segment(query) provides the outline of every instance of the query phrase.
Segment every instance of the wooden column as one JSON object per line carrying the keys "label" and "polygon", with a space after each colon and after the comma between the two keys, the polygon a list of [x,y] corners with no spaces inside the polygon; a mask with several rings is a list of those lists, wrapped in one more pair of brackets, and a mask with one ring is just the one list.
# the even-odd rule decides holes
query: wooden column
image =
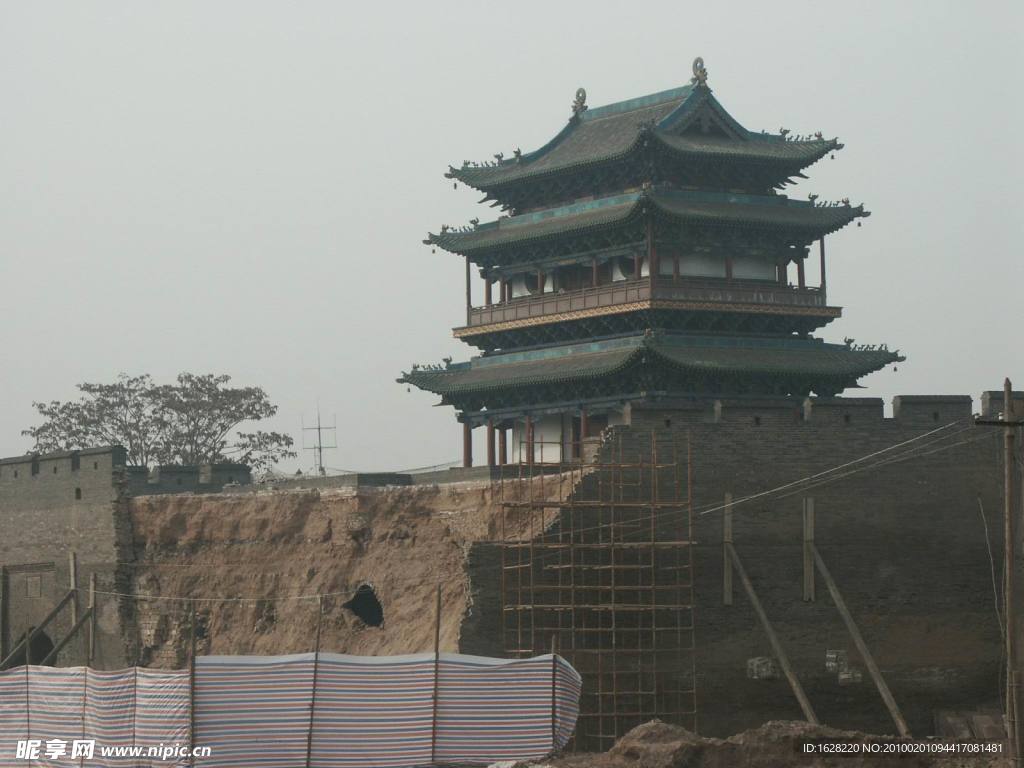
{"label": "wooden column", "polygon": [[642,255],[640,251],[637,251],[634,255],[634,279],[641,279],[642,263]]}
{"label": "wooden column", "polygon": [[777,264],[776,268],[777,272],[777,282],[781,285],[787,285],[787,270],[788,264],[784,263],[782,264]]}
{"label": "wooden column", "polygon": [[678,251],[673,257],[673,280],[678,280],[680,276],[680,257]]}
{"label": "wooden column", "polygon": [[506,281],[503,277],[498,280],[499,290],[499,295],[498,297],[499,303],[503,303],[507,301],[506,292],[507,294],[506,285]]}
{"label": "wooden column", "polygon": [[534,425],[532,416],[528,415],[525,418],[525,443],[527,455],[527,464],[533,464],[534,460]]}
{"label": "wooden column", "polygon": [[820,290],[822,294],[823,302],[825,301],[826,291],[826,274],[825,255],[824,236],[819,239],[819,251],[820,273]]}
{"label": "wooden column", "polygon": [[471,273],[470,260],[467,255],[465,258],[465,289],[466,311],[466,324],[467,326],[471,324]]}
{"label": "wooden column", "polygon": [[439,695],[440,649],[440,633],[442,602],[441,584],[437,584],[436,592],[433,671],[432,702],[431,745],[431,757],[430,762],[434,764],[436,757]]}
{"label": "wooden column", "polygon": [[484,290],[484,298],[485,306],[492,306],[492,279],[488,276],[485,277]]}
{"label": "wooden column", "polygon": [[591,264],[592,278],[592,287],[597,287],[599,279],[598,274],[598,262],[596,257],[594,257]]}
{"label": "wooden column", "polygon": [[733,261],[732,257],[727,256],[725,259],[725,265],[726,279],[730,280],[733,279]]}
{"label": "wooden column", "polygon": [[[652,281],[657,274],[657,264],[656,266],[657,254],[654,240],[653,223],[652,219],[648,216],[646,224],[646,242],[647,258],[649,270],[649,276]],[[637,273],[637,277],[640,278],[640,271],[638,267]]]}
{"label": "wooden column", "polygon": [[498,438],[498,457],[500,465],[504,465],[508,463],[507,446],[507,429],[503,426],[499,429]]}
{"label": "wooden column", "polygon": [[723,521],[723,605],[733,605],[733,570],[730,549],[733,543],[733,531],[732,524],[733,520],[732,493],[727,491],[724,498]]}
{"label": "wooden column", "polygon": [[587,408],[581,408],[580,413],[580,436],[581,442],[587,438],[589,430],[589,420]]}
{"label": "wooden column", "polygon": [[89,600],[88,604],[90,616],[89,625],[87,651],[87,666],[92,666],[95,656],[97,633],[97,623],[96,618],[97,614],[96,595],[96,574],[91,572],[89,582]]}
{"label": "wooden column", "polygon": [[463,422],[463,467],[468,468],[473,466],[472,449],[472,427],[468,420]]}
{"label": "wooden column", "polygon": [[488,467],[494,467],[496,463],[495,460],[495,429],[493,421],[489,420],[486,427],[486,435],[487,439],[486,443],[487,447],[487,463]]}
{"label": "wooden column", "polygon": [[8,644],[7,640],[8,632],[8,583],[7,570],[6,566],[0,566],[0,658],[6,658],[8,654]]}
{"label": "wooden column", "polygon": [[77,565],[77,556],[74,550],[69,553],[69,588],[74,594],[71,600],[70,612],[71,614],[71,625],[74,626],[78,623],[78,610]]}
{"label": "wooden column", "polygon": [[537,274],[538,284],[537,293],[542,295],[545,291],[546,276],[544,271],[538,268]]}
{"label": "wooden column", "polygon": [[798,281],[798,286],[802,289],[806,287],[805,278],[805,272],[804,259],[797,259]]}
{"label": "wooden column", "polygon": [[815,566],[813,553],[814,539],[814,497],[805,497],[803,503],[803,601],[810,602],[815,601]]}

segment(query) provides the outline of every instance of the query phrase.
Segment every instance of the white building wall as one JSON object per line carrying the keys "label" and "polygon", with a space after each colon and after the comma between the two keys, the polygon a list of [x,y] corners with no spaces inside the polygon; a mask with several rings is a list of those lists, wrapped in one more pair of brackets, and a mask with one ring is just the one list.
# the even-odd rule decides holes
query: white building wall
{"label": "white building wall", "polygon": [[[626,256],[615,259],[612,263],[611,276],[613,282],[623,281],[633,278],[624,273],[621,268],[621,259],[628,259],[632,262],[632,256]],[[645,256],[641,261],[641,277],[650,275],[648,262]]]}
{"label": "white building wall", "polygon": [[[562,427],[564,415],[546,415],[534,419],[534,462],[557,462],[570,457],[571,452],[567,444],[571,439],[571,425],[566,421],[564,435]],[[515,421],[512,431],[512,445],[509,452],[513,461],[524,463],[529,460],[525,429],[525,421]]]}
{"label": "white building wall", "polygon": [[684,276],[725,278],[725,265],[723,257],[707,254],[688,253],[681,257],[680,274]]}
{"label": "white building wall", "polygon": [[733,277],[739,279],[775,280],[776,276],[775,267],[775,263],[770,263],[763,259],[755,256],[742,256],[736,257],[733,261]]}

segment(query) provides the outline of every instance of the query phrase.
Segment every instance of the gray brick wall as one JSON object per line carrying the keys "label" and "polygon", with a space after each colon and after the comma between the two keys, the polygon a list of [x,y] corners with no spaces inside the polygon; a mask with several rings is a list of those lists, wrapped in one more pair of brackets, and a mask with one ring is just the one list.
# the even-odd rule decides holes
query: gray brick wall
{"label": "gray brick wall", "polygon": [[[877,466],[805,492],[815,497],[817,544],[914,731],[930,733],[935,709],[962,709],[994,702],[998,694],[999,636],[995,616],[990,555],[993,550],[998,578],[1001,544],[1001,450],[996,431],[970,426],[971,399],[966,397],[902,397],[893,418],[883,418],[880,399],[779,400],[670,403],[631,409],[631,426],[611,429],[604,451],[608,457],[621,438],[626,460],[648,452],[652,428],[660,445],[691,442],[695,508],[705,510],[720,504],[728,491],[737,498],[792,482],[912,439],[957,419],[962,432],[912,459]],[[825,671],[825,651],[845,648],[854,664],[865,669],[819,576],[815,603],[802,602],[801,492],[786,498],[759,499],[734,508],[734,544],[822,721],[837,726],[892,733],[894,728],[866,672],[859,684],[840,685],[836,674]],[[785,680],[750,680],[745,672],[748,658],[771,655],[770,647],[737,578],[732,606],[722,605],[722,514],[717,511],[695,517],[696,620],[701,731],[722,736],[774,719],[802,719]],[[501,653],[499,606],[491,594],[500,588],[499,556],[493,545],[479,545],[470,558],[470,577],[478,613],[463,628],[462,648],[473,653]]]}
{"label": "gray brick wall", "polygon": [[[69,553],[76,553],[78,563],[79,607],[85,611],[90,576],[95,574],[98,592],[125,593],[133,592],[133,533],[125,502],[127,496],[191,492],[215,493],[229,483],[250,483],[249,467],[235,464],[161,467],[154,471],[126,466],[126,451],[116,446],[78,451],[0,459],[0,564],[5,575],[0,616],[0,651],[9,651],[28,628],[38,625],[70,588]],[[100,594],[97,599],[97,634],[94,667],[110,669],[134,663],[137,653],[126,639],[136,637],[134,604],[111,595]],[[86,643],[78,636],[61,653],[57,661],[61,666],[86,663]],[[65,636],[71,626],[71,611],[66,607],[45,631],[54,644]]]}

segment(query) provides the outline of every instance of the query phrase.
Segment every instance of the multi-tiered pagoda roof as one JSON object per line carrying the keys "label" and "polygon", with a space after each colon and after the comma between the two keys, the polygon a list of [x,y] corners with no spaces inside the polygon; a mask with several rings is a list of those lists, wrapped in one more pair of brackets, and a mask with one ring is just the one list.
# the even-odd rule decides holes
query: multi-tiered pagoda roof
{"label": "multi-tiered pagoda roof", "polygon": [[[884,348],[827,344],[809,334],[842,314],[826,301],[824,237],[870,214],[859,204],[792,199],[781,193],[813,163],[843,147],[835,138],[749,131],[727,113],[708,87],[703,63],[697,60],[690,85],[590,110],[580,88],[568,124],[539,150],[450,168],[447,176],[479,190],[504,213],[492,222],[442,228],[424,241],[433,248],[461,255],[466,260],[467,300],[465,321],[454,335],[484,351],[468,362],[414,368],[399,380],[440,395],[469,424],[506,423],[534,412],[595,410],[639,399],[736,395],[778,396],[835,395],[901,356]],[[807,285],[804,266],[816,241],[819,245],[820,285]],[[483,302],[471,303],[470,275],[474,268],[484,280]]]}

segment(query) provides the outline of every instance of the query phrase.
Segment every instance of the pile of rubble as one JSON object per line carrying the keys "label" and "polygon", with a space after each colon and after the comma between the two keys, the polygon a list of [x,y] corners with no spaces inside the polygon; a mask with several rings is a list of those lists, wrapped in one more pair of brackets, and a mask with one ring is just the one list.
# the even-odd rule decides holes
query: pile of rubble
{"label": "pile of rubble", "polygon": [[759,727],[725,739],[705,738],[679,727],[654,720],[634,728],[624,736],[605,754],[578,754],[555,757],[537,764],[497,763],[490,768],[784,768],[788,766],[816,768],[954,768],[1010,768],[1011,763],[1005,756],[967,757],[916,754],[887,756],[883,754],[822,756],[805,753],[803,745],[809,741],[824,740],[865,745],[892,743],[892,738],[813,725],[800,721],[771,721]]}

